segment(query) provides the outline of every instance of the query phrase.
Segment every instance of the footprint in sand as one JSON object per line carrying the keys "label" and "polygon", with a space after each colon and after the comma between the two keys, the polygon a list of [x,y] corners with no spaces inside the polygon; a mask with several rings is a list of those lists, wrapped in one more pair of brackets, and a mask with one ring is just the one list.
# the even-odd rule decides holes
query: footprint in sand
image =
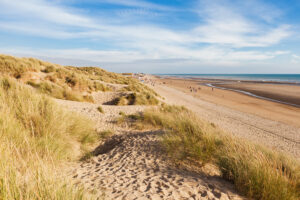
{"label": "footprint in sand", "polygon": [[221,199],[225,200],[230,199],[243,199],[232,189],[232,185],[220,180],[211,180],[195,173],[170,168],[166,161],[167,159],[161,149],[157,138],[158,132],[138,132],[134,133],[113,136],[94,151],[95,157],[88,161],[83,165],[79,165],[74,172],[73,178],[82,183],[88,188],[99,193],[99,199],[105,192],[105,199],[160,199]]}

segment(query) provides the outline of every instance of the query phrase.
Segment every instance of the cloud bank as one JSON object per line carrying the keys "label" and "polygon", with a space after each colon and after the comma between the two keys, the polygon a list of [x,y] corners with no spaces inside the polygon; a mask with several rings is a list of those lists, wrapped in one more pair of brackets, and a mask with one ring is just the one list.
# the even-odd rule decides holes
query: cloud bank
{"label": "cloud bank", "polygon": [[[2,34],[7,35],[13,33],[15,37],[26,37],[37,38],[45,44],[19,45],[1,47],[0,52],[21,55],[51,58],[68,61],[72,60],[73,65],[77,59],[80,64],[90,63],[110,66],[118,66],[118,71],[124,71],[129,69],[121,69],[122,65],[129,66],[130,64],[141,71],[154,71],[150,69],[142,69],[143,65],[149,67],[150,62],[155,70],[160,65],[169,66],[175,63],[180,63],[182,67],[190,65],[192,70],[197,66],[232,66],[271,63],[278,57],[290,56],[294,64],[296,57],[288,50],[276,47],[294,35],[292,24],[284,23],[279,20],[284,14],[281,10],[271,5],[257,1],[209,1],[204,0],[194,1],[182,7],[174,5],[165,5],[144,1],[133,0],[65,1],[29,0],[25,1],[9,0],[0,0],[0,27]],[[189,17],[182,22],[185,14]],[[53,48],[53,41],[57,44]],[[73,46],[75,42],[77,46]]]}

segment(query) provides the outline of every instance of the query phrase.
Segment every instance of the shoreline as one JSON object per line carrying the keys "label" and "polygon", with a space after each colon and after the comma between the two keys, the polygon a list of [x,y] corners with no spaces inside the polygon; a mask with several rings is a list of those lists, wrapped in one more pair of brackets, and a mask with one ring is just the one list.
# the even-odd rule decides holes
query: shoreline
{"label": "shoreline", "polygon": [[254,79],[250,79],[232,78],[223,78],[225,77],[220,78],[216,78],[210,77],[212,78],[206,77],[182,75],[156,75],[154,74],[150,76],[152,76],[162,78],[178,78],[182,79],[199,80],[211,81],[218,82],[220,81],[225,82],[235,82],[254,83],[259,83],[263,84],[263,83],[267,84],[271,84],[290,85],[296,85],[300,86],[300,79],[299,81],[293,80],[270,80]]}
{"label": "shoreline", "polygon": [[[252,92],[251,90],[247,90],[235,89],[228,87],[224,87],[222,84],[222,87],[217,86],[215,86],[219,84],[205,84],[206,86],[213,87],[218,89],[227,90],[240,93],[246,95],[260,99],[269,101],[286,105],[291,106],[297,107],[300,108],[300,104],[296,104],[279,100],[275,99],[277,96],[272,95],[271,98],[266,97],[254,94],[256,93],[256,91]],[[264,93],[262,93],[262,95],[267,95]],[[300,101],[296,101],[299,102],[300,102]]]}

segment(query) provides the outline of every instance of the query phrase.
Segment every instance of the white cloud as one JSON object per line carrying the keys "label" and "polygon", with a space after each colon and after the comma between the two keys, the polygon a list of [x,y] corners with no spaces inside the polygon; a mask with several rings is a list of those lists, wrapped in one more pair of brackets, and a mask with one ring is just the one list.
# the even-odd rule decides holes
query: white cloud
{"label": "white cloud", "polygon": [[161,5],[141,0],[100,0],[100,2],[105,2],[105,3],[121,5],[126,6],[139,8],[150,9],[157,10],[168,11],[175,10],[175,8],[173,8],[166,6]]}
{"label": "white cloud", "polygon": [[300,62],[300,56],[295,54],[292,54],[291,59],[291,63],[294,64],[299,64]]}
{"label": "white cloud", "polygon": [[[215,44],[228,45],[236,47],[263,47],[273,45],[278,43],[282,40],[286,38],[291,35],[290,26],[285,24],[272,26],[267,24],[262,24],[253,20],[251,18],[247,18],[247,14],[250,12],[251,8],[244,7],[244,8],[239,7],[238,9],[232,4],[228,3],[225,1],[200,1],[199,9],[199,13],[200,17],[204,20],[204,24],[201,24],[196,28],[194,30],[195,35],[197,35],[199,42],[202,42]],[[256,1],[256,7],[261,7],[258,4]]]}
{"label": "white cloud", "polygon": [[24,1],[8,0],[1,0],[0,3],[1,11],[1,15],[5,15],[7,17],[13,17],[11,18],[17,17],[18,20],[23,21],[30,18],[33,22],[40,21],[53,22],[51,23],[59,24],[76,26],[87,27],[95,27],[96,25],[93,20],[88,17],[82,16],[78,14],[72,13],[72,11],[68,11],[67,9],[55,4],[45,0],[28,0]]}

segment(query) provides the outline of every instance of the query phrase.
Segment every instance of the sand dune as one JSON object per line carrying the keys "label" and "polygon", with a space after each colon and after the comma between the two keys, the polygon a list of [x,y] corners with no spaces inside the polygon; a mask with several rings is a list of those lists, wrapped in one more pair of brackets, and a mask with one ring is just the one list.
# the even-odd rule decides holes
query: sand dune
{"label": "sand dune", "polygon": [[71,177],[78,182],[82,184],[91,191],[96,192],[99,198],[112,199],[192,199],[244,199],[236,193],[232,184],[223,180],[219,176],[215,177],[184,170],[177,169],[166,156],[165,152],[163,152],[159,143],[159,136],[161,133],[157,131],[133,131],[125,127],[117,126],[112,120],[119,116],[119,111],[123,111],[128,114],[137,112],[142,110],[146,107],[140,106],[114,106],[102,105],[104,114],[97,111],[97,104],[58,100],[59,103],[72,110],[88,116],[92,120],[96,120],[99,130],[112,129],[117,134],[113,136],[104,143],[101,144],[94,150],[95,156],[87,161],[83,161],[73,166],[68,170]]}

